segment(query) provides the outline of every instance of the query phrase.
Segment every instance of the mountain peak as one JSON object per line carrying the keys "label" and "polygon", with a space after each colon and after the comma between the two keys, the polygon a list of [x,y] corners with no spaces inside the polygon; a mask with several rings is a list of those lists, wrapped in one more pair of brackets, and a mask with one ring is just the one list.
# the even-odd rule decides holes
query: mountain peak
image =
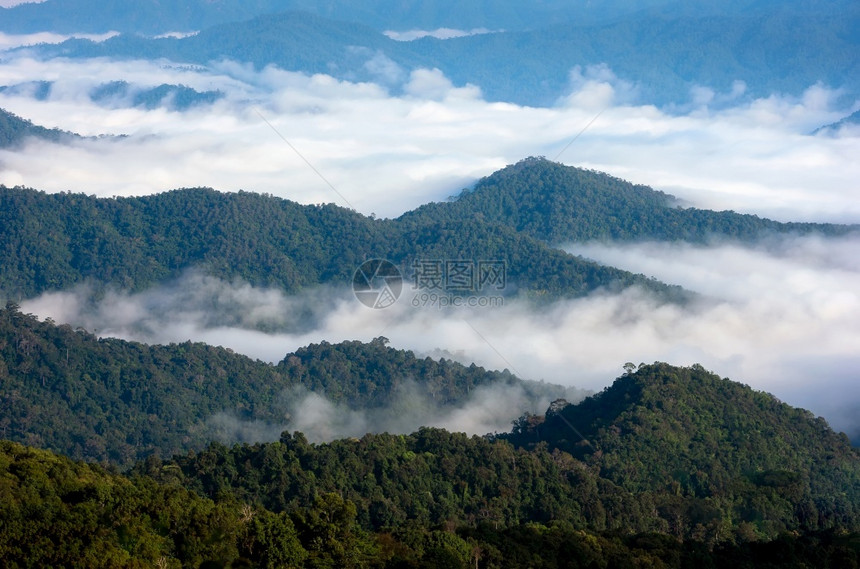
{"label": "mountain peak", "polygon": [[[760,485],[774,477],[802,481],[803,491],[822,498],[830,491],[834,478],[858,490],[853,503],[860,503],[860,473],[857,449],[853,448],[844,434],[834,432],[823,419],[805,410],[789,406],[771,395],[713,374],[699,365],[681,368],[660,362],[629,371],[600,393],[546,415],[545,419],[535,418],[520,422],[511,439],[517,444],[531,446],[540,442],[571,453],[600,471],[602,475],[631,491],[664,490],[668,485],[685,494],[705,498],[737,492],[739,485]],[[640,466],[647,463],[658,467],[645,469]]]}

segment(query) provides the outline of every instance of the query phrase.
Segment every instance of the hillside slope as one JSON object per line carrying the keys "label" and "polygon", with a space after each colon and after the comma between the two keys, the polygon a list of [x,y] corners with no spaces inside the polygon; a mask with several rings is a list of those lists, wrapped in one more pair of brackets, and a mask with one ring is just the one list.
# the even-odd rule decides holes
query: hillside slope
{"label": "hillside slope", "polygon": [[277,366],[254,360],[225,349],[192,342],[157,346],[104,338],[20,313],[13,304],[0,310],[0,437],[47,449],[75,458],[127,465],[153,454],[166,457],[198,448],[225,435],[230,442],[241,439],[242,432],[226,432],[215,417],[227,416],[257,432],[257,437],[275,438],[290,422],[286,412],[292,399],[298,400],[307,389],[349,409],[374,409],[392,406],[408,383],[410,403],[416,408],[440,411],[464,402],[469,393],[482,386],[519,386],[536,399],[547,401],[565,392],[564,387],[523,382],[507,372],[495,372],[442,359],[418,358],[411,352],[393,349],[381,338],[369,343],[314,344],[287,355]]}
{"label": "hillside slope", "polygon": [[376,220],[334,205],[303,205],[275,197],[245,192],[226,194],[203,188],[177,190],[151,196],[128,198],[98,198],[76,194],[47,194],[27,189],[0,187],[0,253],[6,261],[0,279],[0,296],[17,300],[53,290],[65,290],[88,280],[99,290],[109,285],[122,290],[138,291],[178,277],[191,268],[228,281],[239,279],[259,287],[273,287],[289,293],[327,283],[347,290],[356,269],[367,259],[385,258],[400,266],[403,276],[409,280],[415,260],[484,260],[505,262],[507,286],[503,294],[550,298],[581,296],[600,288],[619,289],[635,284],[669,298],[682,298],[682,291],[634,274],[572,256],[504,225],[472,219],[466,223],[431,220],[406,226],[391,220]]}
{"label": "hillside slope", "polygon": [[431,526],[450,520],[474,526],[486,521],[503,528],[528,520],[545,523],[555,520],[593,531],[623,528],[626,532],[655,531],[710,543],[770,539],[786,531],[815,531],[831,528],[856,528],[860,522],[860,456],[843,435],[835,433],[824,422],[743,385],[713,376],[697,367],[682,368],[659,363],[619,379],[603,393],[562,409],[558,402],[546,419],[525,415],[510,435],[485,439],[425,428],[409,436],[375,435],[311,446],[300,433],[283,435],[278,443],[228,448],[216,444],[200,454],[176,458],[169,466],[141,470],[167,481],[176,481],[212,497],[228,491],[243,500],[259,501],[274,511],[286,510],[315,493],[336,492],[357,504],[359,522],[369,530],[412,523]]}
{"label": "hillside slope", "polygon": [[34,124],[30,121],[0,108],[0,148],[14,148],[20,146],[29,138],[33,138],[55,142],[67,141],[81,138],[79,135],[54,128],[50,129]]}
{"label": "hillside slope", "polygon": [[593,240],[656,240],[705,242],[710,238],[725,238],[749,242],[770,233],[821,233],[827,235],[838,235],[860,230],[858,226],[806,223],[782,223],[752,215],[678,207],[673,196],[599,172],[586,170],[532,157],[498,171],[478,181],[472,189],[465,190],[452,201],[426,204],[400,217],[399,221],[407,225],[435,220],[456,221],[477,217],[487,222],[503,224],[532,237],[554,244]]}
{"label": "hillside slope", "polygon": [[[645,366],[618,379],[613,385],[575,405],[553,405],[544,417],[522,417],[509,440],[524,447],[543,446],[571,453],[608,480],[632,492],[667,492],[697,501],[705,510],[689,514],[677,509],[678,515],[716,515],[711,509],[732,509],[764,532],[775,520],[793,518],[800,524],[817,523],[821,520],[860,516],[860,454],[844,434],[832,431],[823,419],[783,403],[772,396],[708,372],[700,366],[682,368],[660,363]],[[768,502],[767,508],[753,505],[756,498]]]}

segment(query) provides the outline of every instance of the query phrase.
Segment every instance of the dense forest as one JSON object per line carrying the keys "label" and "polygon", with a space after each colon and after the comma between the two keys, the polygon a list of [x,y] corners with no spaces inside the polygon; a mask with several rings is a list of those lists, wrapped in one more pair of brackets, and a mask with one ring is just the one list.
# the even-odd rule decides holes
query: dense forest
{"label": "dense forest", "polygon": [[[410,435],[368,434],[361,438],[311,445],[301,433],[283,433],[276,443],[210,447],[166,461],[150,455],[124,474],[6,441],[0,442],[0,554],[6,566],[171,567],[388,567],[392,568],[725,567],[856,567],[860,556],[860,515],[857,498],[860,457],[843,436],[833,433],[822,420],[701,369],[656,364],[629,371],[604,392],[571,406],[557,400],[544,416],[524,415],[509,436],[476,437],[425,427]],[[708,456],[692,473],[680,464]]]}
{"label": "dense forest", "polygon": [[23,188],[0,187],[0,252],[6,260],[0,279],[0,293],[17,300],[53,290],[64,290],[84,282],[127,290],[140,290],[176,277],[192,267],[229,281],[239,278],[255,286],[275,287],[291,293],[326,282],[347,288],[357,267],[368,258],[386,258],[399,265],[406,278],[415,259],[468,259],[504,261],[510,286],[504,293],[558,298],[582,295],[601,287],[620,288],[636,284],[669,298],[680,298],[682,291],[637,275],[574,257],[500,223],[432,220],[420,223],[373,219],[334,205],[302,205],[275,197],[245,192],[227,194],[208,189],[183,189],[147,197],[99,199],[78,194],[47,194]]}
{"label": "dense forest", "polygon": [[286,511],[317,493],[336,492],[357,504],[359,524],[370,531],[416,523],[423,526],[451,523],[472,526],[484,521],[501,528],[528,522],[560,521],[594,531],[657,532],[711,544],[775,538],[783,532],[857,528],[860,520],[860,455],[843,434],[834,433],[823,420],[735,382],[720,378],[698,367],[684,368],[654,363],[622,377],[604,392],[573,405],[553,404],[546,418],[524,414],[511,434],[473,438],[427,428],[408,436],[374,435],[311,446],[300,433],[282,435],[280,442],[228,448],[220,445],[164,464],[151,461],[141,471],[167,482],[175,481],[213,498],[226,492],[276,511]]}
{"label": "dense forest", "polygon": [[604,173],[568,166],[532,156],[478,181],[473,188],[467,189],[451,201],[427,204],[403,215],[400,219],[403,223],[419,223],[425,220],[463,220],[476,217],[489,222],[504,224],[522,233],[553,244],[562,244],[592,240],[663,240],[702,243],[713,237],[749,242],[773,233],[805,234],[815,232],[827,235],[837,235],[860,230],[859,226],[807,223],[783,223],[747,214],[680,207],[672,196],[643,185],[633,184]]}
{"label": "dense forest", "polygon": [[[313,344],[290,353],[277,365],[256,361],[223,348],[194,343],[153,346],[109,338],[99,338],[85,331],[24,315],[12,304],[0,310],[0,438],[49,449],[74,458],[128,465],[153,454],[165,457],[203,447],[221,432],[209,419],[223,413],[239,421],[289,425],[285,412],[289,397],[298,397],[296,387],[312,391],[350,409],[373,409],[391,406],[406,388],[412,404],[439,411],[462,403],[472,391],[481,386],[519,386],[532,400],[546,402],[573,392],[560,386],[520,380],[508,372],[488,371],[475,365],[465,366],[448,359],[419,358],[409,351],[392,349],[382,337],[369,343]],[[224,436],[234,442],[236,434],[228,432]]]}
{"label": "dense forest", "polygon": [[592,239],[650,239],[701,242],[716,236],[749,242],[769,232],[843,234],[858,229],[852,226],[776,222],[750,215],[674,207],[671,196],[606,175],[533,158],[508,167],[484,179],[452,201],[425,205],[396,219],[374,219],[334,205],[301,205],[287,200],[248,192],[220,193],[210,189],[182,189],[152,196],[128,198],[98,198],[77,194],[48,194],[23,188],[0,187],[0,249],[6,261],[0,280],[0,292],[17,301],[47,291],[68,289],[83,282],[135,292],[177,277],[192,268],[226,280],[241,279],[253,285],[277,288],[292,293],[324,283],[347,287],[356,268],[367,258],[386,258],[399,265],[408,279],[414,261],[421,259],[466,259],[503,261],[509,286],[503,293],[544,299],[580,296],[601,288],[616,289],[639,284],[668,300],[682,300],[687,295],[678,288],[564,253],[552,245]]}
{"label": "dense forest", "polygon": [[[214,501],[173,483],[158,482],[136,472],[127,477],[100,467],[0,440],[0,557],[5,567],[189,567],[249,567],[430,569],[434,568],[525,569],[640,567],[738,569],[795,566],[842,569],[856,567],[860,553],[860,534],[841,531],[783,534],[773,541],[726,542],[711,548],[696,540],[681,541],[660,533],[592,532],[561,521],[525,523],[506,527],[490,522],[459,526],[453,523],[428,528],[413,524],[369,532],[357,522],[358,507],[335,492],[315,495],[305,504],[278,513],[224,491]],[[150,460],[139,470],[170,470]]]}

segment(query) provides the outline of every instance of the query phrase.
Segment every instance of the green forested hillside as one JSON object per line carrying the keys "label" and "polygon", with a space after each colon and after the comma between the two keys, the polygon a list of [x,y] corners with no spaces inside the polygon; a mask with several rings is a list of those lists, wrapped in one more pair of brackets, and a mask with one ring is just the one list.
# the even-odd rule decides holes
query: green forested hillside
{"label": "green forested hillside", "polygon": [[47,194],[29,189],[0,187],[0,254],[4,259],[4,269],[0,275],[0,295],[17,300],[47,291],[68,289],[88,280],[97,287],[109,285],[124,290],[141,290],[175,277],[191,267],[225,280],[242,279],[256,286],[276,287],[289,293],[324,283],[349,288],[354,271],[368,258],[386,258],[401,266],[406,278],[415,259],[463,259],[505,261],[509,288],[504,292],[556,298],[582,295],[601,287],[623,287],[636,284],[669,297],[680,297],[680,290],[630,273],[574,257],[501,224],[476,220],[436,221],[404,224],[393,220],[376,220],[334,205],[304,206],[287,200],[246,192],[227,194],[207,189],[183,189],[145,197],[99,199],[78,194]]}
{"label": "green forested hillside", "polygon": [[80,138],[79,135],[57,129],[49,129],[41,126],[35,125],[32,122],[0,108],[0,148],[12,148],[21,144],[28,138],[36,138],[56,142]]}
{"label": "green forested hillside", "polygon": [[[662,533],[592,532],[558,521],[502,527],[492,522],[458,526],[451,521],[438,528],[413,524],[370,533],[357,524],[358,507],[335,493],[309,495],[306,503],[277,513],[223,491],[214,501],[186,490],[172,482],[158,483],[144,475],[122,476],[95,465],[77,463],[51,453],[0,440],[0,558],[4,567],[187,568],[210,567],[381,568],[531,569],[641,567],[738,569],[787,566],[843,569],[856,566],[860,550],[860,534],[838,531],[786,534],[771,542],[727,542],[709,550],[707,544],[691,540],[681,542]],[[139,469],[158,472],[160,479],[167,468],[151,460]]]}
{"label": "green forested hillside", "polygon": [[794,233],[818,232],[831,235],[860,230],[857,226],[803,223],[782,223],[746,214],[676,207],[673,197],[646,186],[633,184],[604,173],[567,166],[541,158],[528,158],[480,180],[472,189],[464,190],[454,201],[427,204],[403,215],[400,219],[405,224],[424,222],[429,219],[454,221],[476,217],[488,222],[504,224],[532,237],[555,244],[592,240],[682,240],[690,242],[702,242],[713,236],[746,241],[753,240],[769,232]]}
{"label": "green forested hillside", "polygon": [[[387,407],[398,394],[398,385],[406,381],[415,386],[416,404],[441,409],[461,402],[471,390],[483,385],[512,385],[521,381],[506,372],[492,372],[476,366],[464,366],[449,360],[418,358],[411,352],[389,348],[382,337],[370,343],[314,344],[296,351],[275,366],[203,344],[192,343],[152,346],[115,339],[99,339],[89,333],[22,314],[12,305],[0,310],[0,437],[51,450],[71,457],[125,465],[153,454],[164,456],[201,448],[216,436],[209,419],[222,412],[240,419],[286,424],[284,400],[291,388],[302,386],[355,410]],[[565,390],[557,386],[521,384],[549,400]]]}
{"label": "green forested hillside", "polygon": [[[741,518],[766,501],[769,505],[748,520],[763,532],[783,516],[795,517],[797,524],[842,523],[845,519],[860,516],[860,455],[844,434],[831,431],[826,422],[807,411],[786,405],[772,396],[710,373],[699,366],[680,368],[657,363],[630,372],[602,392],[575,405],[554,407],[543,417],[522,417],[509,440],[521,446],[563,450],[572,454],[606,479],[631,492],[668,492],[691,499],[700,508],[695,515],[704,516],[705,521],[718,518],[716,511],[732,511]],[[676,509],[677,516],[693,515]]]}
{"label": "green forested hillside", "polygon": [[150,461],[142,471],[167,482],[174,481],[213,497],[225,492],[277,511],[286,511],[317,493],[337,492],[356,504],[361,526],[373,530],[415,523],[422,526],[447,523],[472,526],[488,523],[501,528],[525,523],[559,521],[592,531],[658,532],[712,544],[776,538],[781,532],[857,528],[860,523],[860,456],[844,435],[834,433],[824,422],[743,385],[718,378],[700,369],[654,364],[617,380],[611,388],[579,405],[555,405],[546,419],[524,415],[511,435],[488,439],[425,428],[410,436],[374,435],[310,446],[301,434],[284,434],[278,443],[228,448],[218,445],[164,465]]}
{"label": "green forested hillside", "polygon": [[152,196],[104,199],[75,194],[47,194],[23,188],[0,187],[0,251],[6,260],[0,278],[0,293],[7,298],[19,299],[88,282],[98,289],[108,284],[123,290],[138,291],[169,280],[192,268],[226,280],[241,279],[255,286],[274,287],[290,293],[325,283],[348,288],[355,270],[367,258],[386,258],[399,265],[408,281],[415,259],[463,259],[504,261],[509,285],[503,293],[548,299],[583,295],[600,288],[617,289],[632,285],[644,286],[668,299],[684,298],[680,289],[567,254],[550,246],[574,241],[651,239],[703,242],[715,236],[749,242],[773,232],[838,235],[859,230],[856,226],[777,222],[751,215],[674,207],[671,196],[603,174],[532,157],[492,174],[453,201],[427,204],[394,220],[376,220],[334,205],[304,206],[287,200],[247,192],[221,193],[205,188],[176,190]]}

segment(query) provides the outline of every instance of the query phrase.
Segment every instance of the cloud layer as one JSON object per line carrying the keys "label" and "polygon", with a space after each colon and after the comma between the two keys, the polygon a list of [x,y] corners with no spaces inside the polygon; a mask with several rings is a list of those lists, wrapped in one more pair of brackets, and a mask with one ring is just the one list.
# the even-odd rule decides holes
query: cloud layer
{"label": "cloud layer", "polygon": [[[443,199],[477,179],[526,156],[537,155],[603,171],[673,193],[695,206],[755,213],[785,220],[860,221],[860,162],[860,132],[853,128],[811,137],[808,133],[849,113],[854,107],[841,101],[839,91],[814,84],[800,97],[774,95],[766,99],[742,102],[743,84],[722,95],[704,87],[695,90],[686,106],[663,110],[637,103],[637,86],[618,79],[605,65],[571,71],[571,93],[552,108],[534,108],[484,101],[477,86],[456,86],[438,70],[405,70],[385,64],[377,54],[368,54],[367,64],[378,70],[382,84],[400,81],[396,96],[382,85],[348,83],[320,75],[311,77],[270,68],[259,70],[233,62],[221,62],[205,68],[160,62],[38,61],[19,55],[0,64],[0,86],[40,80],[55,81],[49,100],[41,102],[25,97],[0,93],[0,106],[40,124],[90,135],[129,134],[126,140],[85,141],[65,147],[35,142],[20,151],[0,153],[0,181],[52,191],[74,190],[99,195],[138,195],[191,186],[266,192],[305,203],[334,202],[368,213],[393,217],[426,201]],[[89,100],[89,93],[99,84],[122,79],[141,87],[180,83],[202,91],[220,89],[229,95],[222,101],[186,111],[103,108]],[[342,196],[337,195],[296,152],[313,164]]]}

